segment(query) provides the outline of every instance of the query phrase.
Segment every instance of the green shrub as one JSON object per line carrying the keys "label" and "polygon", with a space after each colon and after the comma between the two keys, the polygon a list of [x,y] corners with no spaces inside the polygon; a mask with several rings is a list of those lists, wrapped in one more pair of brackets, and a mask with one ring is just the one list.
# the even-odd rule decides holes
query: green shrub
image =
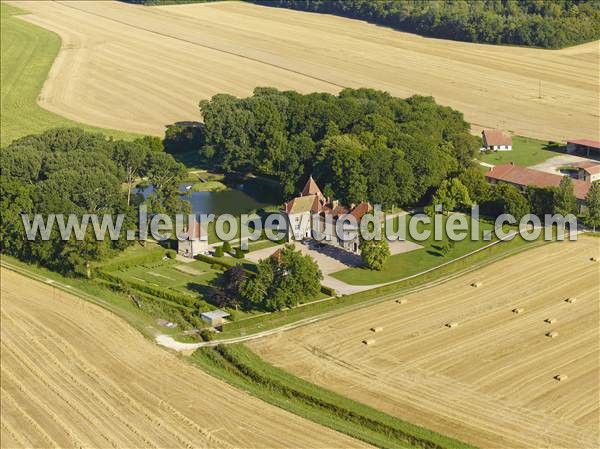
{"label": "green shrub", "polygon": [[242,259],[246,256],[245,255],[244,251],[241,248],[237,247],[239,248],[235,248],[235,250],[234,257],[238,259]]}
{"label": "green shrub", "polygon": [[224,250],[223,246],[218,246],[220,247],[216,247],[214,253],[214,257],[223,257],[224,255]]}
{"label": "green shrub", "polygon": [[327,295],[328,296],[336,296],[336,292],[334,289],[327,286],[322,285],[321,288],[321,292]]}
{"label": "green shrub", "polygon": [[200,332],[200,336],[203,341],[210,341],[214,339],[214,332],[212,332],[207,329],[202,329]]}
{"label": "green shrub", "polygon": [[176,259],[177,255],[177,253],[175,250],[169,249],[165,252],[165,255],[170,259]]}
{"label": "green shrub", "polygon": [[222,248],[224,252],[231,253],[232,251],[232,247],[229,241],[225,241],[222,246]]}

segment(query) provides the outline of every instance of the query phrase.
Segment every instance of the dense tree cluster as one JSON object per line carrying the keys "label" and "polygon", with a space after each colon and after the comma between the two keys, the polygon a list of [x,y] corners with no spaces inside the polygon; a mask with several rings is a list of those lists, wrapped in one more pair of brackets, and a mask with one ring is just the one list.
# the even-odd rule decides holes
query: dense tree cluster
{"label": "dense tree cluster", "polygon": [[270,310],[281,310],[287,307],[293,307],[314,298],[320,292],[320,281],[324,278],[316,262],[309,255],[304,255],[292,245],[287,245],[271,256],[258,262],[256,276],[248,278],[238,283],[240,296],[251,308]]}
{"label": "dense tree cluster", "polygon": [[596,0],[448,0],[425,1],[418,0],[254,0],[258,4],[340,15],[385,25],[401,30],[429,36],[472,42],[534,46],[549,48],[558,48],[594,40],[600,38],[600,3]]}
{"label": "dense tree cluster", "polygon": [[26,240],[21,214],[29,214],[31,221],[36,213],[46,218],[51,214],[63,214],[65,223],[71,213],[79,219],[85,214],[108,214],[114,217],[118,214],[125,214],[124,228],[131,229],[136,229],[137,212],[133,207],[144,199],[131,193],[133,184],[138,177],[147,176],[157,190],[148,199],[149,211],[170,213],[187,208],[178,196],[178,184],[186,169],[164,152],[159,139],[148,137],[129,142],[108,140],[104,135],[87,133],[80,129],[51,129],[43,134],[28,136],[17,140],[0,152],[0,165],[2,172],[0,183],[1,208],[0,233],[1,251],[28,261],[36,262],[62,272],[77,272],[86,275],[90,263],[126,246],[123,228],[119,241],[111,241],[107,233],[105,240],[97,241],[91,223],[82,241],[74,237],[64,242],[60,237],[58,226],[54,226],[49,240],[44,241],[39,237],[34,241]]}
{"label": "dense tree cluster", "polygon": [[438,105],[431,97],[414,96],[407,99],[395,98],[384,92],[370,89],[344,89],[337,96],[325,93],[302,94],[291,91],[282,92],[272,88],[256,88],[253,96],[241,99],[225,94],[219,94],[199,104],[204,120],[200,151],[203,162],[213,168],[225,171],[251,171],[273,176],[281,180],[284,196],[289,197],[297,192],[311,173],[327,195],[334,196],[347,204],[365,200],[384,205],[417,203],[450,174],[469,165],[479,144],[478,138],[469,134],[469,126],[458,111]]}

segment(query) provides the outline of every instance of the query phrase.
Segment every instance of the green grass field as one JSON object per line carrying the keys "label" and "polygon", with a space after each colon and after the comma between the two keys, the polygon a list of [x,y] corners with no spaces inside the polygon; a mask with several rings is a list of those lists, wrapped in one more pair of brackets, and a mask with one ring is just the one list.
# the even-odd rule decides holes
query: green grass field
{"label": "green grass field", "polygon": [[[434,240],[433,224],[419,226],[420,231],[430,230],[431,234],[427,240],[422,242],[416,241],[406,232],[407,240],[414,241],[424,247],[408,252],[394,255],[390,257],[381,271],[375,271],[359,267],[346,269],[332,274],[333,277],[351,285],[372,285],[396,281],[443,264],[465,255],[492,242],[481,239],[473,241],[469,238],[470,232],[464,240],[456,242],[454,247],[444,255],[440,251],[441,242]],[[493,229],[493,225],[485,222],[480,222],[479,236],[483,235],[484,231]],[[444,225],[448,218],[442,217]],[[397,227],[397,219],[395,219],[394,227]],[[445,232],[442,239],[447,240]],[[408,218],[405,225],[408,226]]]}
{"label": "green grass field", "polygon": [[471,446],[409,423],[305,381],[265,362],[243,345],[201,349],[196,351],[191,358],[192,362],[214,376],[222,379],[236,387],[242,389],[263,400],[298,415],[381,448],[425,448],[430,449],[473,448]]}
{"label": "green grass field", "polygon": [[479,155],[479,159],[484,162],[495,165],[504,164],[512,162],[517,165],[526,166],[530,166],[538,164],[548,159],[559,155],[564,152],[564,147],[553,142],[549,142],[521,136],[513,136],[513,151],[501,151],[493,153]]}
{"label": "green grass field", "polygon": [[0,7],[1,49],[0,70],[0,114],[2,118],[0,130],[0,147],[4,147],[14,140],[23,136],[42,132],[50,128],[78,126],[90,131],[102,132],[115,138],[130,139],[140,136],[132,133],[98,128],[73,121],[45,110],[38,106],[36,101],[61,44],[59,36],[54,33],[19,19],[18,16],[27,12],[1,2]]}

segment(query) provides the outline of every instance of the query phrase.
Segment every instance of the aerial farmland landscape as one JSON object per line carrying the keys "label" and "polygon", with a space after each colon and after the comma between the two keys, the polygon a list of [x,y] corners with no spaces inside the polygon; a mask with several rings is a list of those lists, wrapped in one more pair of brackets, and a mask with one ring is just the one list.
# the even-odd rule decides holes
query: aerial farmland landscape
{"label": "aerial farmland landscape", "polygon": [[189,0],[57,1],[1,0],[0,219],[0,448],[249,448],[600,449],[600,3],[596,0],[260,0],[238,1]]}

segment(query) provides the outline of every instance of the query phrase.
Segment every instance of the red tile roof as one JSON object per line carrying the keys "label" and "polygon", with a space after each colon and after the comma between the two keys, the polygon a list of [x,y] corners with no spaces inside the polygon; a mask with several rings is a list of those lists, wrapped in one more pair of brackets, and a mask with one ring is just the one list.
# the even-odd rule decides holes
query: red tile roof
{"label": "red tile roof", "polygon": [[586,167],[583,167],[583,170],[592,175],[600,174],[600,164],[595,165]]}
{"label": "red tile roof", "polygon": [[581,169],[585,171],[591,175],[600,174],[600,162],[593,161],[589,160],[586,160],[581,162],[573,164],[573,166],[579,169]]}
{"label": "red tile roof", "polygon": [[272,259],[278,264],[281,264],[282,262],[282,254],[283,250],[284,249],[280,248],[273,253],[269,256]]}
{"label": "red tile roof", "polygon": [[584,161],[573,164],[574,167],[578,168],[585,169],[593,167],[600,166],[600,162],[597,162],[589,160],[584,160]]}
{"label": "red tile roof", "polygon": [[307,212],[311,212],[316,213],[321,211],[322,207],[321,198],[316,194],[311,195],[303,196],[296,197],[285,203],[283,209],[286,213],[290,214],[290,213],[294,214]]}
{"label": "red tile roof", "polygon": [[596,141],[587,139],[576,139],[574,140],[569,140],[568,139],[567,144],[572,144],[584,146],[597,149],[600,150],[600,141]]}
{"label": "red tile roof", "polygon": [[[509,183],[520,186],[554,187],[558,187],[563,176],[544,172],[511,164],[504,164],[495,166],[485,174],[486,178]],[[587,182],[573,179],[574,191],[575,197],[580,200],[584,200],[591,185],[592,184]]]}
{"label": "red tile roof", "polygon": [[483,138],[485,142],[488,146],[491,145],[495,146],[504,145],[508,145],[512,146],[512,138],[504,133],[502,130],[496,129],[487,129],[482,131]]}
{"label": "red tile roof", "polygon": [[190,222],[188,226],[183,233],[182,237],[186,240],[196,239],[200,239],[200,238],[203,233],[202,227],[200,223],[199,224],[197,220],[194,220]]}
{"label": "red tile roof", "polygon": [[304,196],[312,195],[316,195],[323,198],[323,194],[311,175],[304,188],[302,191],[301,195]]}
{"label": "red tile roof", "polygon": [[362,202],[356,206],[350,213],[350,214],[354,216],[359,223],[362,218],[365,214],[366,214],[372,209],[371,205],[367,202]]}

